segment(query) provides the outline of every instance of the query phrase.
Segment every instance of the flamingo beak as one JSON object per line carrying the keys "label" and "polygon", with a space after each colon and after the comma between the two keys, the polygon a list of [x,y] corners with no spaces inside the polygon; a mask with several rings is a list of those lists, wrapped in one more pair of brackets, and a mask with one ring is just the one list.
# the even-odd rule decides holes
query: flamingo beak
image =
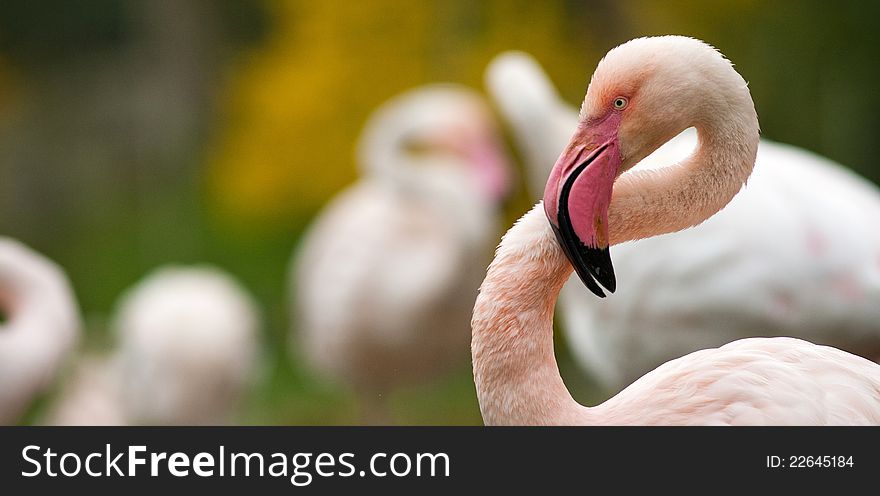
{"label": "flamingo beak", "polygon": [[564,252],[583,283],[598,297],[606,297],[603,288],[612,293],[616,290],[616,281],[609,250],[608,213],[614,183],[620,168],[621,162],[616,133],[597,133],[596,131],[608,130],[613,123],[602,122],[597,128],[588,128],[578,133],[557,161],[551,173],[545,190],[544,201],[545,212]]}

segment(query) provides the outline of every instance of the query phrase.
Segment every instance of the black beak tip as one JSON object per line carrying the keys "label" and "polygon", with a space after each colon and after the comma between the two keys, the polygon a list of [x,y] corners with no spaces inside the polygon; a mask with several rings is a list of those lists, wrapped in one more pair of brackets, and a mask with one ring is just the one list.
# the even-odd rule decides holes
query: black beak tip
{"label": "black beak tip", "polygon": [[612,294],[616,289],[616,280],[608,248],[597,248],[589,247],[578,241],[566,231],[561,230],[551,223],[554,232],[560,244],[582,282],[592,293],[601,298],[607,297],[602,288],[603,287]]}
{"label": "black beak tip", "polygon": [[592,293],[601,298],[605,298],[606,296],[602,289],[590,273],[581,270],[577,270],[578,275],[580,279],[584,284]]}
{"label": "black beak tip", "polygon": [[610,255],[609,248],[597,248],[585,246],[581,246],[580,249],[581,260],[587,270],[601,286],[611,293],[614,293],[616,289],[616,279]]}

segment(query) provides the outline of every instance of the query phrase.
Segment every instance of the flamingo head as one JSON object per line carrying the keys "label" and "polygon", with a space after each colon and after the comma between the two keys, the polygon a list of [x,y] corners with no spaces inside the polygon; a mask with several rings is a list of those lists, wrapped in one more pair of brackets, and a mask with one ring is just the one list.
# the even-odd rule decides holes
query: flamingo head
{"label": "flamingo head", "polygon": [[465,87],[452,84],[432,84],[409,91],[385,103],[374,115],[368,125],[361,143],[362,163],[371,163],[388,158],[383,152],[393,150],[397,158],[395,162],[408,165],[432,163],[457,164],[482,194],[493,203],[500,203],[511,190],[512,183],[510,163],[498,128],[490,110],[482,98],[475,92]]}
{"label": "flamingo head", "polygon": [[663,36],[632,40],[611,50],[599,63],[593,75],[582,106],[577,129],[551,171],[544,195],[545,212],[567,256],[584,284],[599,297],[605,296],[599,285],[613,293],[617,287],[609,250],[610,242],[608,212],[615,180],[661,145],[688,127],[701,125],[709,114],[722,108],[732,88],[746,84],[723,56],[715,49],[699,40],[680,36]]}

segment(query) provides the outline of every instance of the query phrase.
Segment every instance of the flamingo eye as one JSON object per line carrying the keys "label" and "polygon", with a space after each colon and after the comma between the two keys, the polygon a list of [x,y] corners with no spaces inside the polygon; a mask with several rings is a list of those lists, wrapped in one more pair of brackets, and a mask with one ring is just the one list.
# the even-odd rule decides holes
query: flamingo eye
{"label": "flamingo eye", "polygon": [[623,110],[628,104],[628,99],[624,97],[617,97],[613,100],[612,104],[615,110]]}

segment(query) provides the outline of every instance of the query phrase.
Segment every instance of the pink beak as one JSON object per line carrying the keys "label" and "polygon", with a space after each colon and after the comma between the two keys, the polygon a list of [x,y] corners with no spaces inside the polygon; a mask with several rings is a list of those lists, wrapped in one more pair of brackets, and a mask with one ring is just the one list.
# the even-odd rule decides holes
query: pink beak
{"label": "pink beak", "polygon": [[603,119],[579,127],[569,145],[557,161],[549,177],[544,196],[545,212],[563,249],[583,283],[597,296],[605,297],[602,287],[613,293],[617,286],[609,251],[608,214],[614,182],[617,177],[621,163],[617,134],[621,114],[613,112]]}

